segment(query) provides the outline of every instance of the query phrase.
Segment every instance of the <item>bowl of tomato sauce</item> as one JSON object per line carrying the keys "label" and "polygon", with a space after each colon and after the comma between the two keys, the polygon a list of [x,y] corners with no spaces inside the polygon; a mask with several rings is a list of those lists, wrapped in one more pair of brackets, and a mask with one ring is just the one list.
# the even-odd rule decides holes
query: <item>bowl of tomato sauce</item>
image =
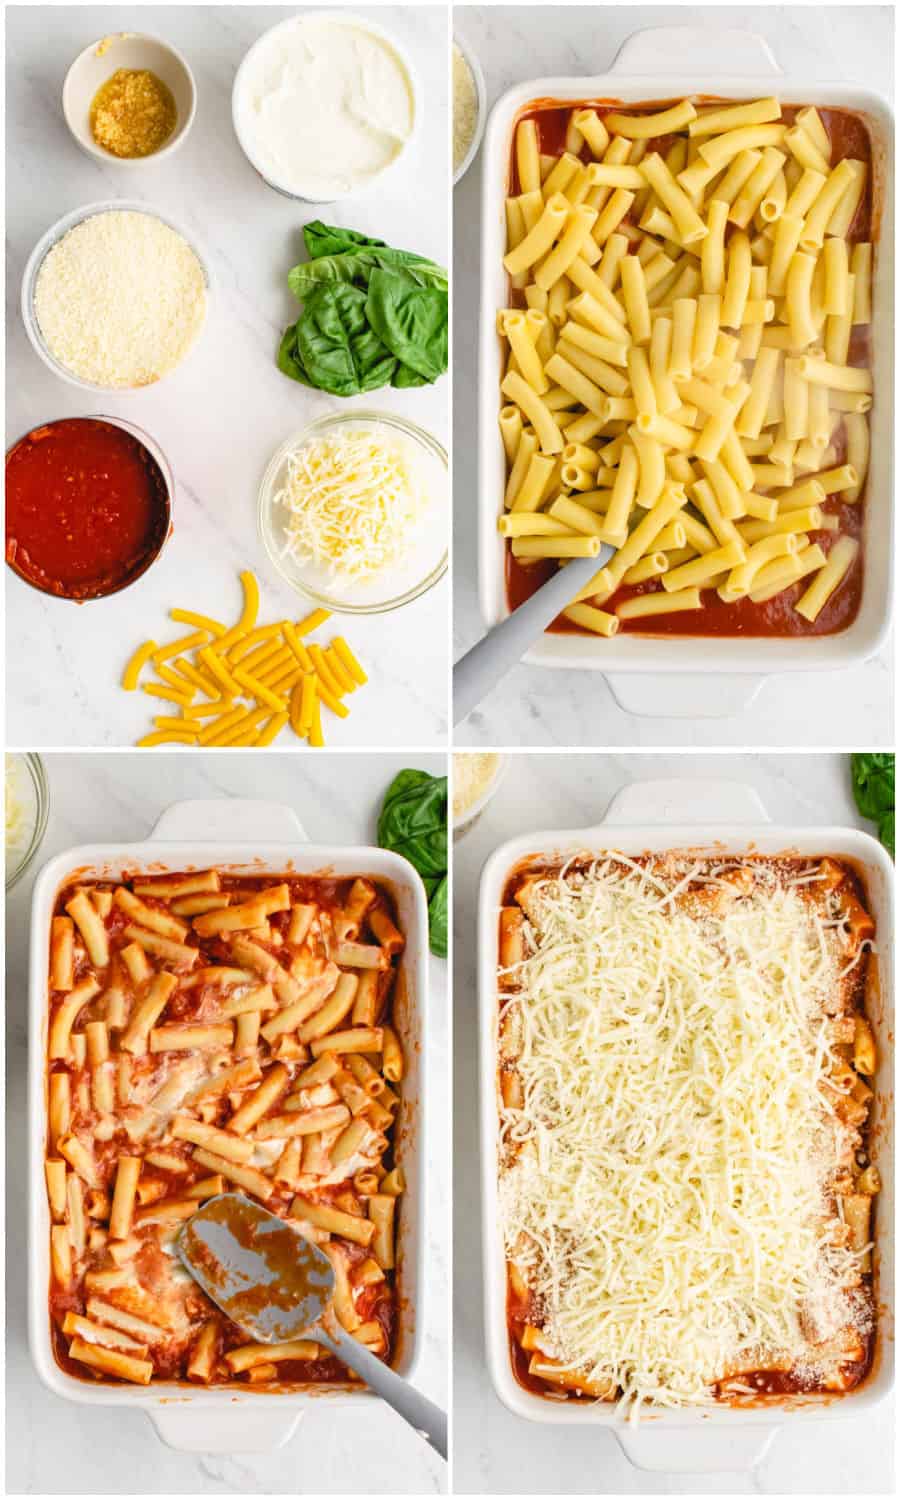
{"label": "bowl of tomato sauce", "polygon": [[168,461],[151,437],[129,421],[107,416],[61,418],[30,430],[8,450],[6,460],[6,561],[29,586],[54,597],[80,603],[114,595],[140,578],[160,554],[170,533],[174,481]]}

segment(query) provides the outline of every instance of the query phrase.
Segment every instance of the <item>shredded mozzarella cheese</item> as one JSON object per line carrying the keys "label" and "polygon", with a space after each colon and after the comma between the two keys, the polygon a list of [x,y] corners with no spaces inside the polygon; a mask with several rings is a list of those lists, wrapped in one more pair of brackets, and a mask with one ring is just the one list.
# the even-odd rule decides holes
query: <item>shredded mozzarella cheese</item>
{"label": "shredded mozzarella cheese", "polygon": [[781,1360],[795,1370],[816,1358],[806,1332],[825,1306],[832,1328],[860,1327],[853,1291],[860,1281],[857,1255],[843,1245],[827,1183],[848,1161],[860,1137],[837,1119],[819,1088],[831,1064],[827,1008],[839,991],[846,955],[841,922],[787,881],[758,879],[746,896],[712,878],[694,899],[705,872],[690,860],[668,880],[616,856],[582,871],[537,880],[519,899],[527,914],[525,958],[506,978],[501,1000],[502,1056],[512,1056],[525,1093],[522,1108],[501,1107],[501,1209],[507,1252],[527,1280],[546,1355],[594,1381],[611,1380],[634,1417],[644,1401],[672,1407],[711,1401],[716,1381]]}
{"label": "shredded mozzarella cheese", "polygon": [[5,763],[6,769],[5,794],[6,826],[6,848],[7,856],[20,853],[25,845],[27,836],[25,807],[20,793],[19,770],[15,757],[7,754]]}
{"label": "shredded mozzarella cheese", "polygon": [[374,425],[310,438],[287,456],[285,483],[275,496],[275,503],[287,513],[282,554],[326,567],[329,572],[362,582],[404,559],[426,513],[429,497],[410,445],[400,435]]}

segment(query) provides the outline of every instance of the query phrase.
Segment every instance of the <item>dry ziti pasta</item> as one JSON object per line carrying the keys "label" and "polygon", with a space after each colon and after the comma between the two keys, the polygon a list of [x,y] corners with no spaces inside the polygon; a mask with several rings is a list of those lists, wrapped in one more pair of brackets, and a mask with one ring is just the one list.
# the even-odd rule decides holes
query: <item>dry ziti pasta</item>
{"label": "dry ziti pasta", "polygon": [[516,124],[506,205],[508,304],[496,317],[504,358],[500,425],[508,476],[498,530],[507,541],[508,602],[514,609],[569,557],[591,555],[598,540],[617,550],[551,628],[612,636],[620,629],[700,635],[806,635],[844,630],[858,611],[862,585],[861,539],[873,388],[869,357],[873,261],[870,139],[863,119],[847,111],[785,105],[769,98],[740,103],[679,101],[656,107],[530,105]]}
{"label": "dry ziti pasta", "polygon": [[171,1244],[181,1226],[207,1198],[235,1188],[256,1199],[324,1250],[337,1274],[333,1310],[340,1324],[382,1358],[390,1360],[396,1331],[395,1220],[405,1174],[394,1156],[394,1134],[405,1067],[404,1050],[391,1024],[393,984],[405,943],[388,893],[366,877],[235,876],[212,870],[69,884],[58,895],[50,938],[46,1170],[51,1252],[50,1316],[56,1360],[71,1375],[146,1384],[159,1380],[291,1387],[356,1379],[313,1338],[274,1345],[254,1345],[179,1268]]}
{"label": "dry ziti pasta", "polygon": [[[320,717],[323,705],[335,717],[346,718],[350,712],[343,699],[369,680],[343,636],[336,636],[327,648],[304,640],[331,617],[329,611],[318,607],[298,623],[284,620],[258,626],[259,588],[252,572],[241,573],[245,603],[239,620],[229,628],[206,615],[177,608],[170,610],[172,621],[194,628],[165,645],[149,639],[136,649],[123,671],[122,686],[128,692],[141,688],[168,710],[154,719],[155,729],[137,741],[140,747],[175,744],[213,748],[270,745],[286,726],[315,749],[325,745]],[[140,683],[141,673],[149,664],[157,678]]]}

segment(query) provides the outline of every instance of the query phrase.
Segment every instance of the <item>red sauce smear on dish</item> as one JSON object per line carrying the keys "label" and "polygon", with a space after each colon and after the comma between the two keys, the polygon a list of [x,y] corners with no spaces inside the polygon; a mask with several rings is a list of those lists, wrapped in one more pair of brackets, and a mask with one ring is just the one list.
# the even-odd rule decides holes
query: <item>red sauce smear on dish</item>
{"label": "red sauce smear on dish", "polygon": [[[846,577],[812,623],[796,613],[794,606],[810,583],[809,577],[796,582],[768,601],[756,604],[748,597],[726,605],[714,589],[701,588],[702,609],[620,620],[620,634],[746,638],[831,635],[847,629],[857,616],[863,594],[863,545]],[[832,145],[832,167],[848,156],[867,165],[866,188],[846,237],[849,245],[872,238],[874,220],[872,190],[873,155],[870,135],[863,117],[847,110],[816,106]],[[675,99],[627,107],[614,100],[587,100],[563,105],[551,100],[537,100],[523,109],[515,120],[535,119],[541,154],[559,156],[564,152],[568,125],[574,108],[593,107],[601,118],[612,112],[647,114],[669,107]],[[514,557],[507,544],[505,560],[507,600],[513,611],[554,574],[557,564],[549,558],[525,562]],[[839,493],[825,498],[822,511],[839,517],[840,530],[809,532],[809,539],[827,554],[841,535],[862,539],[865,491],[857,503],[845,503]],[[848,364],[865,368],[871,364],[869,326],[853,327],[848,355]],[[614,613],[616,605],[639,595],[659,591],[658,579],[651,579],[641,584],[621,586],[601,608]],[[554,634],[592,635],[560,614],[547,629]],[[836,452],[834,467],[846,463],[846,433],[842,423],[831,440]],[[648,141],[647,150],[665,154],[677,136],[670,134]],[[509,175],[510,193],[519,193],[513,134]],[[782,105],[782,121],[790,125],[804,105]],[[524,306],[523,294],[511,288],[509,306]],[[594,159],[586,144],[581,154],[585,162]],[[726,240],[735,226],[726,227]],[[704,97],[703,104],[717,101]]]}
{"label": "red sauce smear on dish", "polygon": [[139,440],[115,424],[91,417],[60,420],[32,430],[11,449],[6,460],[6,560],[20,577],[43,592],[80,602],[113,594],[139,577],[158,555],[169,530],[170,504],[166,482],[156,460]]}

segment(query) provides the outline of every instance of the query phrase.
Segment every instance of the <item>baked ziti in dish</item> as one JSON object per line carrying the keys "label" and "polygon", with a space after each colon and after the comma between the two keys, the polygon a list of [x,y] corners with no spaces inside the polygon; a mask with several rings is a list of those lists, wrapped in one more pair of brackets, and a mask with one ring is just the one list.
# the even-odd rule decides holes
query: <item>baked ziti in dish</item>
{"label": "baked ziti in dish", "polygon": [[388,892],[369,878],[240,876],[212,871],[71,883],[60,892],[52,921],[49,967],[47,1188],[51,1221],[50,1315],[56,1360],[68,1374],[103,1380],[250,1383],[264,1390],[357,1379],[313,1339],[255,1345],[209,1301],[175,1256],[172,1240],[203,1201],[224,1191],[239,1190],[286,1219],[326,1252],[336,1272],[333,1312],[348,1331],[387,1361],[393,1353],[396,1320],[395,1213],[405,1178],[392,1153],[404,1054],[392,1024],[392,988],[404,942]]}
{"label": "baked ziti in dish", "polygon": [[617,550],[550,628],[612,637],[620,630],[731,637],[820,635],[846,629],[857,615],[862,591],[861,534],[873,389],[869,348],[874,225],[871,139],[863,117],[844,110],[785,105],[773,97],[738,103],[685,100],[641,107],[537,101],[520,114],[514,133],[506,204],[508,303],[496,316],[505,359],[500,426],[508,476],[499,531],[507,540],[507,594],[513,610],[568,558],[597,555],[602,542]]}
{"label": "baked ziti in dish", "polygon": [[876,1329],[872,1280],[873,1202],[880,1186],[867,1131],[876,1062],[874,1034],[863,1008],[875,929],[857,875],[835,858],[696,856],[689,852],[631,858],[614,852],[574,856],[563,866],[526,861],[508,878],[499,919],[498,1027],[499,1201],[507,1261],[507,1315],[512,1370],[525,1389],[550,1399],[616,1402],[635,1421],[642,1408],[759,1403],[802,1392],[846,1393],[862,1380],[871,1364]]}

